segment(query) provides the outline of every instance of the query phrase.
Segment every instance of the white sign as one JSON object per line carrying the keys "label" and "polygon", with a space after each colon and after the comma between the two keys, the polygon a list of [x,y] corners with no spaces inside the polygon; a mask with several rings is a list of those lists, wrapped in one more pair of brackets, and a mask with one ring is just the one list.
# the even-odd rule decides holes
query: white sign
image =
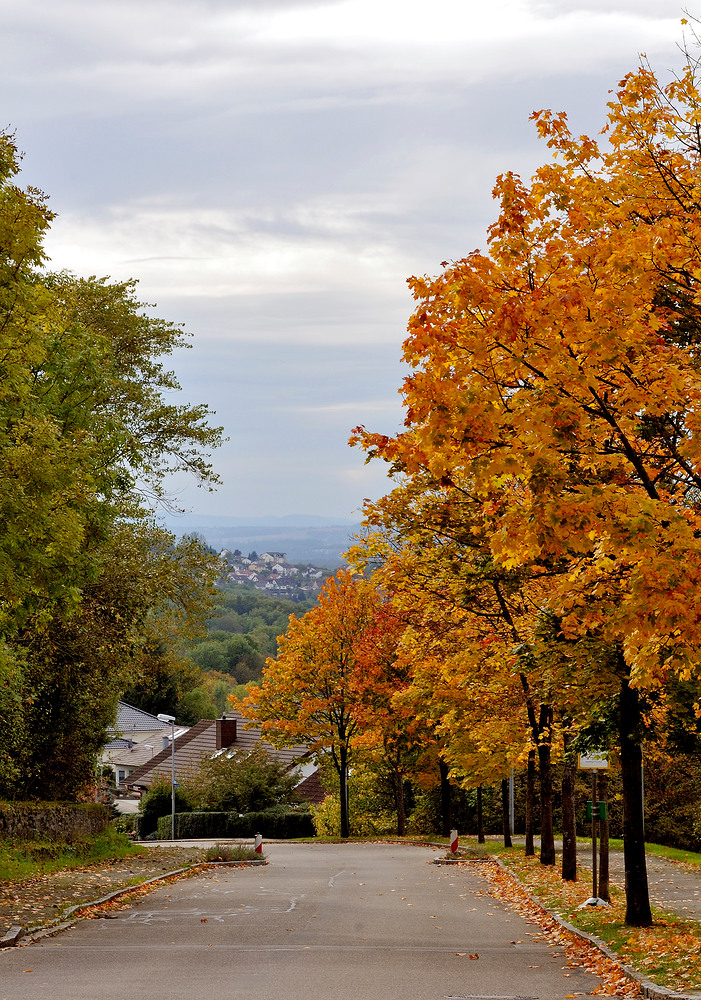
{"label": "white sign", "polygon": [[579,768],[591,770],[608,769],[609,765],[608,758],[601,754],[589,754],[591,755],[579,754]]}

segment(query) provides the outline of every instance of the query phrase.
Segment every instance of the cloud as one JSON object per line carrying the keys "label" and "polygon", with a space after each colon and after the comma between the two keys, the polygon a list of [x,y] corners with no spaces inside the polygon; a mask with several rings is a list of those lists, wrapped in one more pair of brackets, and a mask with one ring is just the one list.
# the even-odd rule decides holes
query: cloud
{"label": "cloud", "polygon": [[25,156],[22,182],[48,190],[58,215],[45,243],[54,266],[83,274],[139,279],[140,298],[158,302],[158,313],[195,332],[194,349],[171,359],[183,383],[182,399],[208,401],[231,439],[215,459],[227,485],[218,498],[194,493],[193,506],[210,513],[349,512],[363,497],[386,491],[385,467],[347,449],[349,430],[361,421],[381,433],[394,433],[401,422],[401,344],[412,305],[405,278],[440,271],[440,261],[460,258],[483,243],[496,209],[489,196],[497,173],[512,169],[527,178],[548,155],[527,118],[534,108],[567,109],[575,132],[597,132],[602,123],[608,91],[646,49],[654,64],[678,65],[679,0],[359,0],[5,0],[0,41],[0,76],[5,120],[16,127]]}
{"label": "cloud", "polygon": [[57,269],[65,267],[82,274],[94,272],[97,261],[101,270],[120,280],[137,273],[150,294],[158,298],[175,291],[181,296],[221,296],[345,290],[359,286],[389,292],[404,278],[408,265],[394,245],[377,235],[371,239],[361,221],[362,208],[337,211],[306,205],[277,216],[212,209],[125,205],[102,214],[82,217],[67,212],[46,240],[47,251]]}
{"label": "cloud", "polygon": [[331,404],[323,404],[293,408],[298,412],[321,415],[341,415],[345,418],[347,414],[351,415],[352,419],[362,421],[366,414],[388,413],[395,417],[399,415],[401,408],[398,400],[394,401],[389,399],[379,400],[361,400],[353,399]]}
{"label": "cloud", "polygon": [[489,81],[496,74],[507,80],[590,71],[626,54],[631,58],[642,48],[654,53],[679,36],[679,9],[673,1],[641,6],[621,1],[605,8],[597,2],[559,5],[513,0],[433,0],[429,10],[423,0],[341,0],[335,3],[205,4],[191,0],[104,0],[98,3],[85,0],[15,0],[6,11],[0,48],[0,80],[10,85],[20,114],[49,114],[58,107],[91,114],[115,114],[126,105],[154,107],[178,101],[193,110],[206,100],[211,113],[277,114],[281,109],[307,111],[314,107],[383,101],[398,103],[417,100],[426,87],[457,88]]}

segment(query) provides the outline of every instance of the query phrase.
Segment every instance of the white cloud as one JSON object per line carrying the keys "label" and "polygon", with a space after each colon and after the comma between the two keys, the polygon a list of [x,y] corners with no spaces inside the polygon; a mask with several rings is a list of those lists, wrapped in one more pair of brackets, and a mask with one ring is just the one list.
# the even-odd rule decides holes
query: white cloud
{"label": "white cloud", "polygon": [[377,414],[390,414],[398,418],[402,410],[399,398],[395,401],[389,399],[381,400],[348,400],[333,404],[323,404],[297,407],[293,408],[298,412],[332,416],[337,414],[342,415],[350,414],[358,422],[362,422],[368,415]]}
{"label": "white cloud", "polygon": [[423,0],[348,0],[324,4],[204,4],[188,0],[61,0],[15,0],[6,12],[0,47],[0,73],[21,112],[39,116],[68,105],[76,111],[109,114],[134,103],[144,108],[180,101],[192,108],[205,99],[212,109],[238,114],[272,112],[283,106],[306,110],[314,102],[415,101],[427,86],[460,87],[494,79],[553,76],[563,71],[587,73],[623,56],[632,60],[641,48],[653,54],[679,38],[680,10],[673,1],[641,6],[626,2],[553,5],[521,0],[434,0],[428,8]]}
{"label": "white cloud", "polygon": [[94,274],[96,269],[119,280],[137,274],[149,295],[222,296],[342,290],[360,286],[389,293],[406,274],[407,263],[392,245],[376,236],[368,238],[367,228],[356,222],[362,210],[307,204],[276,216],[214,209],[148,205],[125,205],[105,212],[83,216],[67,212],[54,226],[45,244],[54,269],[65,268],[81,274]]}

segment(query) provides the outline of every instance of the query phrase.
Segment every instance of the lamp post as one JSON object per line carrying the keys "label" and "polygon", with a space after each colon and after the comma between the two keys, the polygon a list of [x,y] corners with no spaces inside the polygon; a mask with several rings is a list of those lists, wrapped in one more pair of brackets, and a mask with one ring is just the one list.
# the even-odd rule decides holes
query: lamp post
{"label": "lamp post", "polygon": [[171,839],[175,841],[175,740],[174,729],[175,717],[167,714],[157,714],[158,720],[171,725]]}

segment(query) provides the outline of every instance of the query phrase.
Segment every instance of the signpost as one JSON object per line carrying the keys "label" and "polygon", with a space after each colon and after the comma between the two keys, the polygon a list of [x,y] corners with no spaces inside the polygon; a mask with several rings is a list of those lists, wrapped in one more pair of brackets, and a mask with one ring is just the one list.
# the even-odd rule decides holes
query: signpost
{"label": "signpost", "polygon": [[598,896],[597,845],[597,819],[606,820],[606,803],[597,801],[597,771],[608,769],[609,765],[607,757],[601,754],[579,754],[579,768],[585,770],[590,770],[592,774],[592,798],[591,803],[587,803],[587,819],[591,819],[592,825],[592,896],[581,906],[605,906],[609,904]]}

